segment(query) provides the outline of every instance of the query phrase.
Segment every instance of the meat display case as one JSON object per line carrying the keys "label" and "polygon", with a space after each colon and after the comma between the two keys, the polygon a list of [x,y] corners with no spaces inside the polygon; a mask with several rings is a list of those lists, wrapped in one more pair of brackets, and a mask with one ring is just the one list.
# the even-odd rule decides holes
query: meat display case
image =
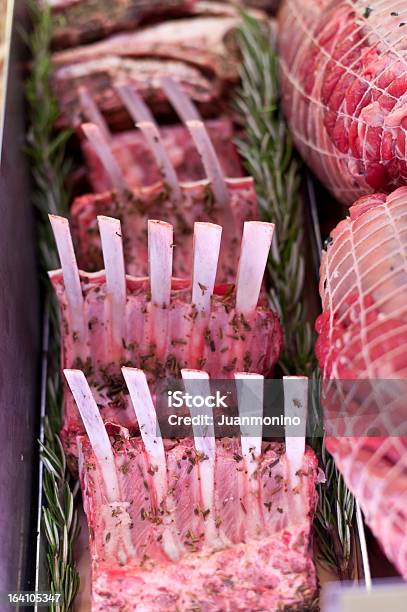
{"label": "meat display case", "polygon": [[0,267],[0,353],[1,357],[0,378],[0,443],[2,451],[0,470],[0,538],[2,545],[0,568],[0,592],[33,590],[34,558],[38,491],[38,447],[39,407],[41,340],[41,317],[39,271],[36,264],[35,230],[29,167],[24,151],[26,124],[24,108],[24,63],[26,56],[20,30],[26,23],[26,1],[17,0],[9,3],[6,21],[6,56],[4,64],[4,85],[1,115],[1,157],[0,180],[1,206],[0,239],[1,248]]}
{"label": "meat display case", "polygon": [[[45,393],[47,362],[48,320],[40,285],[40,276],[36,261],[35,218],[32,203],[32,186],[28,161],[23,149],[27,127],[24,106],[24,75],[26,52],[19,30],[27,25],[27,4],[22,0],[8,2],[7,26],[8,52],[5,62],[5,81],[1,131],[1,166],[0,170],[2,217],[0,224],[0,243],[2,251],[0,259],[0,347],[1,355],[0,399],[0,441],[2,452],[0,471],[0,538],[2,542],[2,557],[0,563],[0,592],[47,590],[47,573],[44,556],[45,547],[40,528],[41,522],[42,470],[39,458],[37,439],[43,436],[42,425],[45,412]],[[310,174],[305,181],[309,232],[313,271],[318,275],[319,257],[322,242],[320,224],[321,213],[318,209],[315,193],[323,193]],[[359,545],[364,576],[361,581],[370,584],[370,566],[361,514],[358,509]],[[322,218],[324,235],[326,220]],[[315,303],[315,295],[310,298]]]}

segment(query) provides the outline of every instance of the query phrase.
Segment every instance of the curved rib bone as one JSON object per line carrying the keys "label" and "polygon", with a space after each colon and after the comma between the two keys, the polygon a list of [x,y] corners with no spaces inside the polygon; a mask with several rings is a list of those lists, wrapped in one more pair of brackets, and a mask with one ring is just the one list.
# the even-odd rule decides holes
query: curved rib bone
{"label": "curved rib bone", "polygon": [[122,353],[123,341],[125,334],[126,285],[125,268],[122,237],[120,220],[104,216],[98,216],[97,218],[101,237],[103,256],[106,274],[107,293],[109,298],[109,318],[111,322],[112,349],[111,353],[114,360],[119,358]]}
{"label": "curved rib bone", "polygon": [[260,292],[271,244],[274,231],[274,224],[270,223],[255,221],[244,222],[244,228],[236,284],[236,310],[246,316],[250,316],[256,308]]}
{"label": "curved rib bone", "polygon": [[109,176],[110,179],[115,189],[121,193],[129,191],[129,187],[126,182],[120,167],[112,153],[108,142],[104,137],[98,126],[92,123],[85,123],[81,125],[82,131],[94,149]]}
{"label": "curved rib bone", "polygon": [[173,226],[163,221],[149,219],[148,224],[148,247],[149,269],[152,302],[156,305],[161,307],[166,308],[170,305],[170,300],[172,269],[173,249]]}
{"label": "curved rib bone", "polygon": [[215,283],[221,241],[222,227],[215,224],[203,222],[195,222],[194,227],[194,239],[193,248],[194,252],[193,265],[192,292],[192,302],[197,308],[199,312],[208,313]]}
{"label": "curved rib bone", "polygon": [[122,373],[129,391],[132,403],[138,423],[142,439],[152,467],[157,470],[154,474],[154,483],[156,491],[158,506],[163,501],[168,489],[166,461],[163,441],[160,431],[156,413],[152,398],[150,393],[145,374],[142,370],[128,367],[122,367]]}
{"label": "curved rib bone", "polygon": [[[161,510],[168,492],[167,467],[163,441],[160,432],[155,409],[144,372],[138,369],[123,367],[122,372],[129,390],[133,406],[135,411],[144,445],[154,472],[153,480],[157,499],[157,508]],[[163,534],[163,545],[166,553],[171,560],[176,561],[181,557],[183,551],[177,535],[171,528],[171,518],[165,516],[164,521],[166,527]]]}
{"label": "curved rib bone", "polygon": [[[246,523],[247,532],[255,537],[261,529],[262,521],[262,513],[258,504],[252,502],[259,497],[258,460],[261,454],[262,446],[262,422],[258,423],[254,419],[262,419],[263,413],[264,379],[262,375],[251,373],[236,373],[234,377],[236,382],[239,417],[241,422],[240,427],[241,434],[240,441],[248,480],[247,487],[241,487],[240,495],[242,499],[248,498],[245,504],[247,514]],[[245,425],[243,420],[245,416],[249,418],[249,424]]]}
{"label": "curved rib bone", "polygon": [[229,195],[225,179],[217,156],[206,129],[202,121],[192,120],[186,122],[186,123],[200,155],[207,176],[211,183],[212,189],[217,203],[231,214],[230,208]]}
{"label": "curved rib bone", "polygon": [[152,306],[151,327],[151,336],[157,347],[157,354],[163,357],[165,349],[168,330],[168,311],[170,304],[172,270],[173,250],[173,227],[168,223],[156,220],[148,220],[148,248],[149,270]]}
{"label": "curved rib bone", "polygon": [[185,123],[190,120],[203,121],[195,105],[189,97],[175,80],[170,77],[164,77],[160,79],[161,86],[166,96],[182,121]]}
{"label": "curved rib bone", "polygon": [[115,89],[133,120],[136,124],[139,122],[146,122],[156,124],[154,117],[149,108],[141,97],[134,89],[127,85],[117,85]]}
{"label": "curved rib bone", "polygon": [[161,174],[163,179],[170,188],[176,200],[181,202],[181,192],[176,172],[163,143],[161,137],[158,127],[152,114],[142,99],[135,90],[126,85],[121,85],[116,87],[117,92],[136,125],[143,133],[157,162]]}
{"label": "curved rib bone", "polygon": [[308,399],[308,378],[303,376],[283,376],[284,400],[284,415],[292,419],[297,416],[300,420],[300,425],[297,426],[288,424],[285,427],[285,436],[287,461],[289,472],[288,477],[293,489],[301,484],[300,475],[300,471],[303,464],[303,460],[305,451],[305,442]]}
{"label": "curved rib bone", "polygon": [[[200,417],[205,419],[205,424],[193,424],[193,432],[195,447],[200,456],[199,465],[201,496],[203,505],[207,514],[205,522],[205,536],[207,543],[214,547],[220,546],[220,539],[217,530],[215,518],[215,507],[214,503],[215,491],[215,484],[214,480],[216,447],[213,420],[213,412],[211,408],[205,406],[205,408],[197,409],[193,407],[190,408],[191,417]],[[210,389],[209,376],[206,372],[196,370],[182,369],[181,372],[186,392],[193,396],[197,396],[205,398],[211,395]]]}
{"label": "curved rib bone", "polygon": [[106,141],[109,141],[111,137],[111,134],[108,126],[102,114],[99,110],[94,100],[86,87],[82,86],[78,87],[79,98],[80,102],[82,111],[86,117],[87,122],[95,124],[99,129],[102,135]]}
{"label": "curved rib bone", "polygon": [[263,418],[264,376],[258,374],[248,373],[235,373],[234,376],[236,383],[237,391],[239,416],[242,424],[243,417],[249,417],[252,422],[248,425],[240,424],[242,453],[245,460],[249,477],[252,476],[257,467],[256,461],[261,454],[262,438],[262,424],[257,424],[253,418]]}
{"label": "curved rib bone", "polygon": [[220,248],[222,231],[222,227],[215,224],[200,222],[196,222],[194,226],[192,294],[192,303],[196,310],[197,315],[194,320],[194,330],[190,338],[189,365],[192,367],[199,367],[204,348],[205,340],[205,330],[210,316],[211,306],[211,298],[213,294],[217,270]]}
{"label": "curved rib bone", "polygon": [[84,311],[83,310],[84,304],[79,273],[74,250],[73,243],[67,218],[49,214],[49,218],[53,231],[61,264],[69,310],[70,320],[72,328],[72,333],[76,332],[84,344],[85,336]]}
{"label": "curved rib bone", "polygon": [[79,370],[65,369],[64,373],[80,413],[91,444],[100,467],[105,485],[108,502],[120,501],[120,492],[115,463],[110,441],[100,414],[99,409],[89,387],[83,372]]}
{"label": "curved rib bone", "polygon": [[181,202],[182,198],[182,195],[177,176],[171,161],[166,152],[162,144],[158,128],[154,123],[146,122],[139,122],[135,124],[143,133],[156,159],[161,174],[167,186],[170,188],[173,199],[177,202]]}

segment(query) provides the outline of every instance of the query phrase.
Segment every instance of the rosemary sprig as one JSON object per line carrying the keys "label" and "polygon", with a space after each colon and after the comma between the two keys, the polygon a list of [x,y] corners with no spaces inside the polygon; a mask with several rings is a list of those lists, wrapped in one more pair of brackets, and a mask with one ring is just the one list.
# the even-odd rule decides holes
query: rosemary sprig
{"label": "rosemary sprig", "polygon": [[[47,3],[31,2],[32,32],[27,39],[31,52],[31,70],[26,89],[26,93],[30,116],[27,153],[30,157],[32,172],[36,187],[33,201],[39,217],[37,224],[41,264],[45,280],[47,270],[58,267],[58,259],[48,219],[48,213],[66,214],[68,206],[68,196],[64,186],[69,164],[65,159],[65,145],[70,134],[67,130],[56,134],[54,125],[58,116],[58,107],[50,87],[51,58],[50,51],[51,27],[51,12]],[[68,612],[71,608],[79,587],[79,576],[73,560],[72,548],[78,534],[78,522],[75,504],[78,485],[70,478],[61,442],[58,435],[61,423],[62,390],[59,371],[57,365],[55,370],[48,370],[47,387],[47,411],[44,442],[40,442],[41,457],[44,467],[44,505],[42,509],[43,529],[47,542],[47,557],[49,573],[49,588],[52,593],[61,593],[61,601],[49,607],[56,612]],[[49,364],[59,364],[59,326],[57,309],[52,292],[48,295],[50,307],[50,328]],[[51,287],[46,280],[47,291]]]}
{"label": "rosemary sprig", "polygon": [[[66,463],[65,456],[59,436],[52,430],[51,421],[47,419],[45,429],[45,444],[41,444],[41,456],[44,467],[44,479],[43,486],[46,503],[42,510],[43,518],[43,528],[48,544],[47,556],[49,571],[49,588],[52,593],[61,593],[61,603],[51,605],[52,610],[63,612],[70,610],[79,587],[79,576],[74,564],[72,553],[72,545],[79,533],[77,512],[75,508],[75,498],[80,484],[71,482]],[[54,407],[58,409],[59,404]]]}
{"label": "rosemary sprig", "polygon": [[245,137],[238,141],[239,151],[245,161],[248,173],[254,177],[262,219],[276,223],[272,252],[269,264],[269,271],[272,288],[270,294],[271,301],[280,317],[285,335],[285,347],[279,363],[284,372],[295,371],[310,375],[315,365],[313,350],[313,336],[311,326],[306,320],[302,298],[304,283],[304,258],[302,254],[303,234],[303,210],[299,191],[301,182],[300,167],[293,154],[291,138],[279,107],[279,92],[277,76],[278,61],[273,41],[268,32],[252,17],[243,15],[244,25],[240,32],[240,46],[242,54],[241,75],[242,85],[236,100],[237,109],[244,118]]}
{"label": "rosemary sprig", "polygon": [[51,39],[52,23],[51,11],[47,3],[30,2],[33,29],[28,41],[32,60],[30,76],[26,86],[26,94],[30,115],[30,123],[27,152],[30,157],[33,178],[36,186],[34,197],[34,203],[39,215],[38,227],[42,269],[46,271],[50,269],[57,268],[59,264],[54,246],[51,229],[48,219],[48,213],[67,215],[69,199],[64,184],[71,162],[65,158],[65,145],[72,132],[68,130],[55,132],[55,124],[59,114],[57,102],[50,85],[51,63],[50,43]]}
{"label": "rosemary sprig", "polygon": [[336,570],[340,579],[347,580],[352,578],[356,564],[355,558],[356,554],[354,533],[355,525],[355,506],[354,497],[347,487],[331,456],[326,449],[323,436],[323,421],[320,397],[321,382],[319,370],[316,369],[312,377],[311,409],[309,417],[310,425],[310,442],[320,459],[320,463],[324,471],[326,482],[318,485],[319,501],[314,524],[317,535],[318,548],[317,553],[320,560]]}
{"label": "rosemary sprig", "polygon": [[313,348],[315,338],[304,307],[304,266],[303,205],[300,193],[301,169],[293,153],[291,137],[280,108],[280,96],[278,78],[278,57],[269,29],[247,14],[242,14],[243,24],[240,30],[239,43],[242,57],[241,74],[242,85],[237,95],[236,106],[241,115],[244,128],[244,137],[238,141],[238,146],[249,173],[254,178],[262,217],[276,224],[273,246],[268,268],[272,288],[270,294],[271,300],[280,317],[285,332],[285,348],[279,364],[284,372],[304,374],[312,378],[312,421],[315,428],[310,440],[319,457],[321,466],[326,474],[326,483],[319,485],[319,503],[315,522],[320,558],[338,573],[341,578],[351,577],[355,552],[353,544],[354,501],[323,442],[323,429],[319,393],[320,384]]}

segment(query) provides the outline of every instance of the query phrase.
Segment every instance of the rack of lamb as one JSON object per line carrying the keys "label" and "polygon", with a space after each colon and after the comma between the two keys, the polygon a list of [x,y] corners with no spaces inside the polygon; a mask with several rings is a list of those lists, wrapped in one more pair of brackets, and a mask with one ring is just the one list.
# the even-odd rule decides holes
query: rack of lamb
{"label": "rack of lamb", "polygon": [[[152,384],[164,378],[176,378],[183,368],[205,368],[214,379],[231,378],[234,371],[248,371],[253,368],[261,374],[270,375],[282,349],[282,330],[278,319],[262,295],[262,284],[273,233],[273,224],[254,221],[245,223],[235,284],[215,284],[220,249],[222,228],[216,224],[196,223],[194,229],[192,279],[172,278],[172,263],[174,246],[173,227],[156,219],[148,221],[148,242],[149,276],[136,278],[125,274],[122,234],[119,220],[107,217],[98,217],[102,241],[105,269],[95,273],[85,273],[78,270],[68,222],[65,218],[50,216],[63,269],[49,273],[60,305],[61,317],[61,362],[63,368],[79,368],[85,370],[97,399],[104,420],[115,422],[133,431],[134,421],[128,396],[121,380],[120,365],[126,364],[145,369]],[[76,455],[76,437],[82,428],[81,420],[70,394],[65,394],[63,428],[61,434],[67,453],[74,459]]]}
{"label": "rack of lamb", "polygon": [[[174,612],[181,609],[309,609],[313,604],[316,591],[316,577],[310,542],[312,519],[316,504],[316,484],[319,478],[316,457],[311,449],[305,447],[305,436],[286,437],[286,442],[263,443],[261,436],[246,433],[240,437],[215,439],[213,426],[194,426],[193,437],[168,441],[161,437],[154,406],[143,371],[124,367],[123,373],[139,425],[140,437],[131,437],[122,429],[119,435],[109,436],[83,372],[76,370],[65,370],[65,374],[80,411],[88,435],[78,438],[81,483],[90,534],[93,609],[106,611],[147,609]],[[240,384],[238,398],[239,413],[263,414],[263,397],[260,391],[253,406],[253,385],[262,385],[262,377],[256,374],[234,374]],[[306,415],[307,378],[285,378],[285,413]],[[208,373],[202,371],[183,370],[182,375],[186,389],[193,380],[204,391],[209,385]]]}

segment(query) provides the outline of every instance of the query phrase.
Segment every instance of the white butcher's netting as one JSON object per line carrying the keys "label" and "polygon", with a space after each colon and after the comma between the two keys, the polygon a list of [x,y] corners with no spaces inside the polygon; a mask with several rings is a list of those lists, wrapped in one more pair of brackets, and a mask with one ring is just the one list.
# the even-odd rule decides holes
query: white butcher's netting
{"label": "white butcher's netting", "polygon": [[377,190],[388,191],[407,183],[406,143],[407,129],[407,3],[403,0],[284,0],[280,11],[279,28],[279,46],[283,105],[297,148],[314,171],[340,201],[349,206],[358,197]]}
{"label": "white butcher's netting", "polygon": [[350,210],[350,216],[340,222],[333,232],[321,265],[320,291],[324,311],[317,323],[318,332],[317,353],[324,376],[322,396],[328,437],[327,444],[348,485],[359,501],[369,524],[389,557],[407,579],[407,186],[387,196],[378,194],[361,198]]}

